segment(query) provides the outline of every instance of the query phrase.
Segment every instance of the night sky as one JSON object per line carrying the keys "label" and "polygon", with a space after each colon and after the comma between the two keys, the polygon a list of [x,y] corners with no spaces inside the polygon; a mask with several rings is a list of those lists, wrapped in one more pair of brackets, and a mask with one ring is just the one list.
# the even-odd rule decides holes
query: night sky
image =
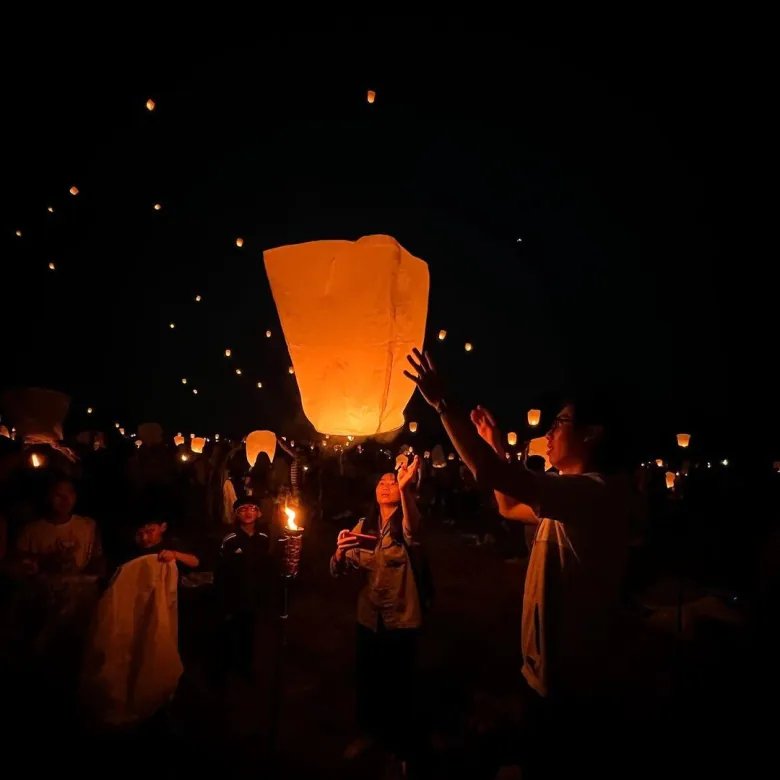
{"label": "night sky", "polygon": [[[71,431],[87,426],[86,406],[98,410],[91,425],[159,420],[169,429],[238,435],[266,425],[283,434],[300,404],[262,262],[262,250],[287,243],[388,233],[430,265],[429,337],[463,401],[492,406],[508,428],[519,426],[528,407],[566,384],[608,386],[660,443],[677,430],[690,430],[701,448],[734,456],[745,435],[735,416],[746,402],[752,410],[770,400],[761,350],[767,343],[775,295],[768,248],[754,250],[746,238],[762,220],[755,183],[762,123],[756,118],[762,52],[731,25],[631,27],[618,36],[599,26],[567,32],[505,24],[480,33],[468,22],[423,24],[386,19],[319,30],[263,24],[250,42],[148,32],[145,36],[45,35],[20,28],[2,51],[5,150],[2,196],[2,386],[39,384],[72,394]],[[769,418],[761,442],[769,454],[777,422]],[[408,417],[427,420],[416,397]],[[443,346],[432,337],[442,327],[449,333]],[[366,89],[377,90],[376,104],[367,104]]]}

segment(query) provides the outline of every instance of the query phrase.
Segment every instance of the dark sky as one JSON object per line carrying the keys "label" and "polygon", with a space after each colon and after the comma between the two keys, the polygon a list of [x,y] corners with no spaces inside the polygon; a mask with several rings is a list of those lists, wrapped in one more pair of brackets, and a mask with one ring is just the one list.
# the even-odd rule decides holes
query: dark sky
{"label": "dark sky", "polygon": [[[573,383],[611,387],[656,436],[688,429],[714,449],[732,447],[742,434],[734,416],[746,401],[752,409],[767,401],[765,358],[753,357],[768,343],[775,292],[767,247],[757,251],[749,242],[763,216],[754,179],[761,163],[762,46],[730,22],[625,27],[619,36],[598,24],[568,32],[506,24],[482,32],[469,22],[422,24],[383,19],[319,31],[285,23],[261,25],[250,43],[149,32],[142,36],[43,35],[20,28],[2,52],[5,147],[2,201],[3,385],[32,384],[61,388],[73,395],[71,427],[85,425],[84,408],[94,405],[98,422],[158,420],[170,428],[240,434],[262,425],[280,429],[294,415],[296,390],[262,264],[262,249],[307,240],[389,233],[430,265],[429,334],[446,327],[449,340],[436,347],[464,402],[491,405],[510,428],[542,394]],[[183,375],[200,389],[198,398],[179,383]],[[364,99],[368,87],[378,92],[374,106]],[[151,114],[143,105],[150,95],[158,104]]]}

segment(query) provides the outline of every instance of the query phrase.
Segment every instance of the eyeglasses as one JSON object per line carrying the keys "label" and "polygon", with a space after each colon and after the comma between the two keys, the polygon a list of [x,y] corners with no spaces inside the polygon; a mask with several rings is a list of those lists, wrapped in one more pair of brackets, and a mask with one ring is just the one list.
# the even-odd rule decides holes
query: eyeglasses
{"label": "eyeglasses", "polygon": [[569,416],[556,416],[553,420],[548,433],[552,433],[565,424],[573,422],[573,417]]}

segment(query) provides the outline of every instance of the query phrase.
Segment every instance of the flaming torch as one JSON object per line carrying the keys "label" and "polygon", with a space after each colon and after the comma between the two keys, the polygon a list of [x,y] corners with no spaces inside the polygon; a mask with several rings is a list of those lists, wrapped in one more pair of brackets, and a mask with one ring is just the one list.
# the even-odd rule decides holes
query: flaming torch
{"label": "flaming torch", "polygon": [[280,540],[284,545],[281,564],[282,569],[282,573],[285,578],[295,578],[299,571],[300,562],[302,547],[302,540],[303,528],[296,523],[296,511],[286,505],[284,509],[287,519],[285,528]]}

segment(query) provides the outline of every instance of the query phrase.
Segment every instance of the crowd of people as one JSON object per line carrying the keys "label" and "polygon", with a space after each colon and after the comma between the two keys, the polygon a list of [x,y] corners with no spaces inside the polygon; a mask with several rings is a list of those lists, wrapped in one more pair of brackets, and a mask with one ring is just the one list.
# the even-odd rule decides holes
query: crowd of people
{"label": "crowd of people", "polygon": [[[344,749],[345,762],[379,747],[398,760],[402,772],[415,773],[429,750],[415,683],[417,650],[429,611],[435,608],[435,576],[428,562],[426,531],[433,524],[471,544],[493,548],[509,565],[520,564],[524,570],[521,642],[527,732],[518,761],[528,773],[549,774],[571,755],[553,748],[562,740],[573,749],[599,740],[621,714],[619,702],[631,656],[626,617],[642,607],[635,598],[655,575],[681,563],[663,529],[685,515],[686,527],[673,533],[679,553],[700,530],[696,519],[705,516],[711,540],[721,531],[698,496],[714,486],[711,470],[684,464],[685,477],[670,491],[661,467],[628,463],[611,406],[582,396],[561,404],[547,429],[548,471],[543,458],[509,458],[498,423],[486,408],[461,411],[426,354],[414,353],[409,374],[438,415],[455,453],[442,464],[398,439],[391,446],[370,440],[327,448],[324,441],[291,443],[281,439],[273,462],[262,452],[250,468],[242,442],[212,442],[201,453],[160,434],[138,446],[131,437],[42,442],[39,437],[0,437],[0,647],[7,708],[28,724],[92,717],[91,726],[134,726],[162,714],[176,689],[177,666],[161,659],[160,621],[139,612],[170,609],[172,601],[141,601],[165,586],[180,594],[181,634],[175,624],[169,630],[184,665],[201,662],[210,683],[229,707],[228,689],[263,676],[269,701],[274,697],[277,641],[283,579],[279,564],[286,507],[304,507],[310,520],[332,528],[336,546],[328,565],[334,578],[362,571],[365,579],[356,608],[355,737]],[[117,634],[99,628],[130,610],[128,652],[150,656],[171,672],[154,707],[144,710],[127,702],[121,718],[93,692],[107,681],[92,679],[84,659],[109,658]],[[718,552],[686,559],[685,564],[703,579],[718,580],[734,601],[745,593],[769,601],[777,582],[774,568],[757,566],[763,545],[737,555],[727,544],[711,544]],[[46,708],[30,707],[30,689],[46,699]],[[154,633],[154,643],[139,652],[139,634]],[[155,668],[145,670],[154,686]]]}

